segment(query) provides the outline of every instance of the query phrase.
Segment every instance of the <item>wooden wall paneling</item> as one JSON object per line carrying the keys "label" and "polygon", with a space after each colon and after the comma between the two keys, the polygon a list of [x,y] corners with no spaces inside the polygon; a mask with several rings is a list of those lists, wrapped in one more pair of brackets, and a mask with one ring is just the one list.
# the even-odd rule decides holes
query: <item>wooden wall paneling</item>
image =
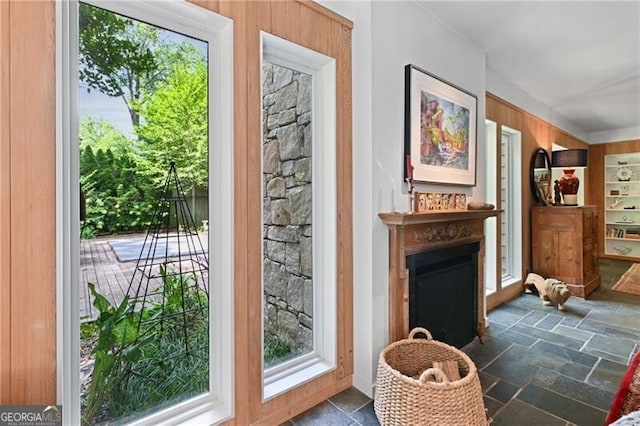
{"label": "wooden wall paneling", "polygon": [[522,110],[514,106],[490,93],[486,93],[486,118],[502,125],[504,125],[515,130],[520,130],[522,127]]}
{"label": "wooden wall paneling", "polygon": [[264,407],[262,403],[263,371],[262,359],[263,303],[262,281],[263,259],[262,249],[263,245],[262,188],[262,150],[263,152],[261,81],[262,70],[261,43],[260,31],[271,32],[271,11],[269,2],[256,1],[250,3],[247,13],[247,48],[247,127],[249,131],[247,135],[247,174],[249,198],[247,203],[248,209],[246,217],[248,228],[248,278],[249,282],[247,300],[249,308],[247,320],[248,324],[249,349],[249,388],[245,394],[250,399],[250,422],[254,423],[263,418]]}
{"label": "wooden wall paneling", "polygon": [[344,17],[317,3],[312,0],[295,0],[316,12],[329,18],[337,24],[340,24],[343,28],[348,29],[352,29],[353,25],[352,21]]}
{"label": "wooden wall paneling", "polygon": [[209,10],[218,13],[220,13],[220,0],[186,0],[189,2]]}
{"label": "wooden wall paneling", "polygon": [[11,2],[0,2],[0,405],[9,405],[11,400],[11,377],[10,373],[11,355],[10,335],[11,329],[11,306],[10,302],[11,292],[10,269],[11,264],[10,235],[11,230],[10,215],[10,189],[11,169],[10,157],[11,153],[10,126],[10,78],[9,74],[10,62],[10,26],[9,15]]}
{"label": "wooden wall paneling", "polygon": [[271,7],[271,32],[272,34],[282,38],[287,38],[287,1],[273,1],[269,3]]}
{"label": "wooden wall paneling", "polygon": [[337,121],[337,168],[339,172],[338,181],[338,231],[339,239],[338,260],[338,282],[342,284],[339,301],[341,305],[339,310],[342,314],[341,332],[339,334],[342,338],[342,346],[339,351],[341,355],[340,372],[339,379],[353,374],[353,276],[353,244],[352,220],[353,216],[352,171],[352,102],[351,71],[352,67],[351,56],[351,28],[335,21],[332,25],[331,49],[335,57],[339,58],[337,72],[337,85],[336,89],[338,102]]}
{"label": "wooden wall paneling", "polygon": [[11,281],[11,383],[12,389],[11,404],[54,404],[56,400],[56,344],[55,203],[55,8],[54,1],[40,2],[11,2],[11,39],[10,64],[12,97],[10,109],[11,143]]}
{"label": "wooden wall paneling", "polygon": [[[319,22],[327,19],[324,17],[319,17],[318,14],[304,4],[301,4],[300,9],[301,30],[300,35],[300,44],[308,47],[313,50],[322,52],[320,45],[320,40],[322,37],[321,27],[326,27]],[[324,38],[327,38],[328,33],[324,33]]]}
{"label": "wooden wall paneling", "polygon": [[[287,0],[286,3],[286,39],[295,43],[301,44],[302,36],[301,10],[302,8],[301,4],[296,0]],[[273,0],[271,1],[277,2],[277,0]]]}
{"label": "wooden wall paneling", "polygon": [[605,236],[604,214],[604,157],[606,150],[606,146],[602,144],[589,146],[588,169],[590,172],[588,177],[585,176],[586,183],[589,188],[585,193],[585,204],[596,205],[598,218],[597,228],[598,232],[598,255],[602,256],[604,252],[604,234]]}

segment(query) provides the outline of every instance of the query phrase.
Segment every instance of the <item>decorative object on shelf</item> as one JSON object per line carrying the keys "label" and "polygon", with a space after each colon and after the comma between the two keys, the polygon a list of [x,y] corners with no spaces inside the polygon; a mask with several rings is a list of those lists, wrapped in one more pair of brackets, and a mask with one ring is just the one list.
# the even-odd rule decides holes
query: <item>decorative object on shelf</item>
{"label": "decorative object on shelf", "polygon": [[579,179],[574,173],[576,167],[586,167],[588,158],[588,150],[584,149],[570,149],[564,150],[552,151],[551,168],[562,168],[565,174],[559,178],[559,185],[562,193],[564,205],[577,206],[577,195],[579,187]]}
{"label": "decorative object on shelf", "polygon": [[615,196],[620,195],[620,191],[618,190],[610,190],[610,194],[611,196]]}
{"label": "decorative object on shelf", "polygon": [[467,204],[467,209],[470,210],[491,210],[495,209],[495,205],[490,203],[487,203],[482,201],[470,200]]}
{"label": "decorative object on shelf", "polygon": [[632,251],[632,248],[625,246],[621,246],[617,245],[613,247],[615,252],[620,255],[626,256],[627,255]]}
{"label": "decorative object on shelf", "polygon": [[530,180],[531,190],[535,200],[545,205],[549,205],[551,197],[550,191],[551,163],[547,151],[542,148],[538,148],[532,155],[530,163]]}
{"label": "decorative object on shelf", "polygon": [[565,283],[559,280],[552,278],[545,279],[540,275],[533,273],[529,273],[524,283],[525,293],[532,293],[531,287],[535,287],[544,306],[549,306],[555,303],[560,311],[565,311],[566,309],[564,305],[571,295],[570,291]]}
{"label": "decorative object on shelf", "polygon": [[616,178],[620,181],[630,181],[633,175],[633,171],[631,168],[627,167],[621,167],[616,170]]}
{"label": "decorative object on shelf", "polygon": [[466,194],[460,193],[431,193],[416,192],[415,195],[414,208],[414,212],[422,213],[432,211],[457,210],[463,210],[467,209],[467,198]]}
{"label": "decorative object on shelf", "polygon": [[624,165],[629,164],[627,163],[629,162],[625,161],[618,160],[617,163],[619,165]]}
{"label": "decorative object on shelf", "polygon": [[619,204],[623,202],[621,199],[615,199],[613,203],[608,207],[611,209],[615,209]]}
{"label": "decorative object on shelf", "polygon": [[413,65],[405,65],[405,155],[410,156],[415,168],[413,177],[416,181],[471,186],[476,184],[476,153],[477,99],[475,95],[449,83]]}
{"label": "decorative object on shelf", "polygon": [[415,211],[414,193],[413,191],[414,187],[413,182],[413,174],[414,168],[412,164],[410,155],[406,156],[405,180],[407,183],[407,190],[409,195],[409,199],[410,213],[416,212]]}
{"label": "decorative object on shelf", "polygon": [[625,196],[629,195],[629,189],[628,185],[622,185],[620,192],[621,195]]}
{"label": "decorative object on shelf", "polygon": [[560,205],[562,201],[561,195],[560,191],[559,180],[555,180],[554,183],[554,204],[556,205]]}

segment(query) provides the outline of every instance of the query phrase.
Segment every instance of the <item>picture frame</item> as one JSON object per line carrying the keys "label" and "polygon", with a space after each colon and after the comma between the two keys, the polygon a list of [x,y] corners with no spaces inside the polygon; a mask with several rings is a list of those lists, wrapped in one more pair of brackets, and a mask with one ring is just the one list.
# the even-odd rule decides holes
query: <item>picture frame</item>
{"label": "picture frame", "polygon": [[405,177],[409,177],[412,168],[412,179],[417,182],[422,182],[468,186],[476,186],[477,118],[477,97],[471,93],[411,64],[405,67],[405,157],[410,158],[405,165]]}

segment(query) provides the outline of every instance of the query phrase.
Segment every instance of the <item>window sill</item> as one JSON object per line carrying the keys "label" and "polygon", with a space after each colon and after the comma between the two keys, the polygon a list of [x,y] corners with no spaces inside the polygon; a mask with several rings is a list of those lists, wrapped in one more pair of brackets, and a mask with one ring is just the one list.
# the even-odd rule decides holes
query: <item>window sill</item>
{"label": "window sill", "polygon": [[334,369],[332,365],[326,361],[318,357],[314,358],[273,375],[264,381],[263,400],[265,401],[281,394],[295,387],[312,380]]}

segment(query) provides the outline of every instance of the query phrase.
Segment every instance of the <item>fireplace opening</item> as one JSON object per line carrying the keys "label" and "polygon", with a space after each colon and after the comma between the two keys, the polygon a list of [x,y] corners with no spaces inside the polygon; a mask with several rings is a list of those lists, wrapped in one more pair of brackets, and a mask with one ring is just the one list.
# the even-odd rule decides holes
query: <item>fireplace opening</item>
{"label": "fireplace opening", "polygon": [[477,284],[479,242],[419,252],[406,257],[406,263],[409,273],[409,328],[423,327],[429,330],[435,339],[460,348],[472,341],[477,334]]}

